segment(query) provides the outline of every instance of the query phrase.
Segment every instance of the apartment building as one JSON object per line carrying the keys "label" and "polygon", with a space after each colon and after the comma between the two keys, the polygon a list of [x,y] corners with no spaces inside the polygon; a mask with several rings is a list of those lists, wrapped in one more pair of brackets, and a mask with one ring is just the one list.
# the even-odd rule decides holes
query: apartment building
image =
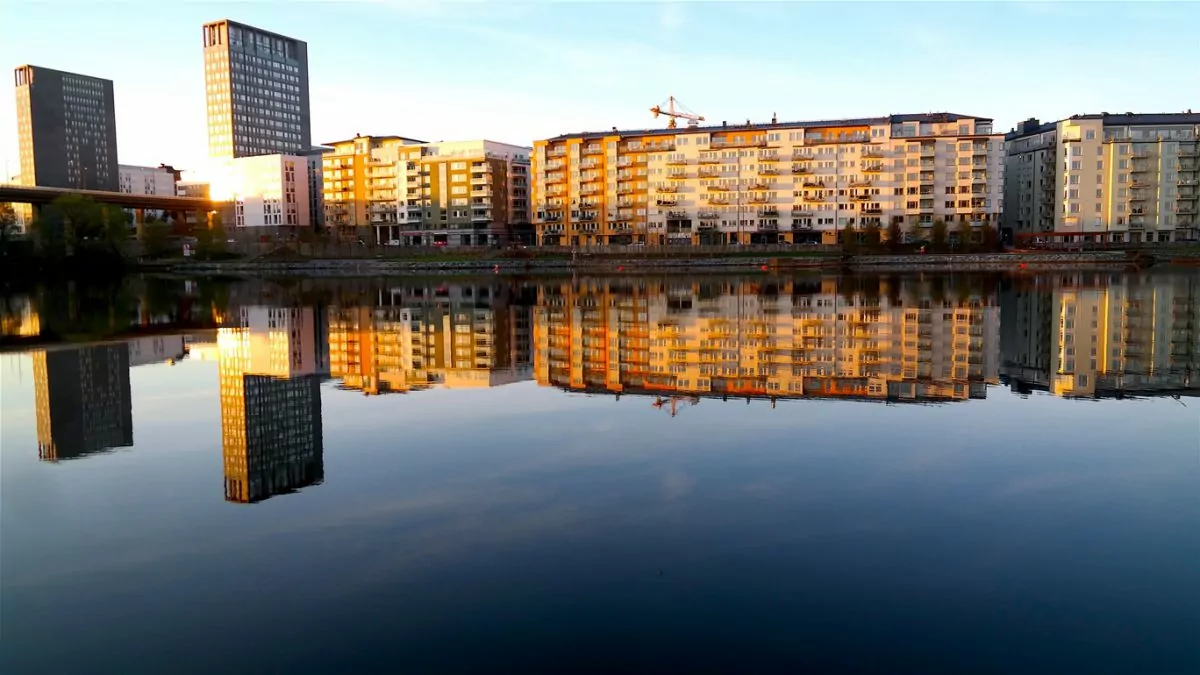
{"label": "apartment building", "polygon": [[1006,135],[1004,228],[1006,235],[1020,239],[1064,242],[1139,243],[1200,240],[1200,113],[1171,114],[1090,114],[1044,124],[1031,118]]}
{"label": "apartment building", "polygon": [[629,286],[604,282],[564,283],[559,289],[545,287],[534,314],[535,376],[540,384],[581,391],[692,397],[763,397],[768,398],[843,397],[885,401],[944,401],[986,397],[986,385],[999,382],[999,310],[980,292],[954,301],[926,294],[906,302],[897,288],[881,288],[879,295],[848,291],[831,279],[821,281],[713,282]]}
{"label": "apartment building", "polygon": [[392,289],[379,305],[331,308],[329,314],[330,374],[341,381],[341,387],[372,395],[417,391],[434,387],[457,388],[495,387],[532,378],[532,333],[530,307],[514,302],[509,288],[486,285],[455,285],[452,289],[417,286]]}
{"label": "apartment building", "polygon": [[408,245],[485,245],[506,243],[527,229],[529,219],[529,148],[483,140],[428,143],[398,136],[362,137],[327,144],[334,149],[323,157],[327,227],[341,236],[355,236],[381,244]]}
{"label": "apartment building", "polygon": [[307,44],[302,41],[229,20],[206,23],[202,29],[210,158],[223,159],[262,155],[294,153],[311,147]]}
{"label": "apartment building", "polygon": [[21,169],[19,184],[35,186],[114,191],[118,190],[118,165],[113,84],[111,80],[30,65],[21,65],[14,70],[14,79],[17,108],[18,144]]}
{"label": "apartment building", "polygon": [[301,231],[313,228],[314,209],[319,205],[310,198],[309,160],[306,156],[276,154],[212,161],[206,177],[211,198],[217,201],[229,203],[232,207],[232,219],[226,221],[226,228],[235,228],[251,234],[268,236],[297,234]]}
{"label": "apartment building", "polygon": [[836,242],[844,231],[899,224],[915,238],[940,219],[948,224],[967,223],[975,230],[998,225],[1002,199],[1004,136],[993,133],[991,119],[947,113],[820,121],[755,124],[570,134],[535,142],[532,161],[537,242],[550,245],[779,243]]}
{"label": "apartment building", "polygon": [[169,167],[151,167],[120,164],[118,168],[118,191],[127,194],[176,196],[176,183],[175,174]]}

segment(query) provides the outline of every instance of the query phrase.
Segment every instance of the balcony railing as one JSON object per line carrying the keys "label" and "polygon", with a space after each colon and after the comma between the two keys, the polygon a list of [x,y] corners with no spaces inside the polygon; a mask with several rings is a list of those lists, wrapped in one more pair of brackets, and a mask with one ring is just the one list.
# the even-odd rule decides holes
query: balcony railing
{"label": "balcony railing", "polygon": [[731,189],[728,186],[717,184],[707,186],[707,190],[712,191],[727,192]]}
{"label": "balcony railing", "polygon": [[652,152],[675,151],[675,143],[672,141],[662,141],[660,142],[651,142],[644,145],[644,151]]}
{"label": "balcony railing", "polygon": [[698,214],[699,219],[704,220],[713,220],[719,218],[719,212],[715,211],[705,210],[701,210]]}
{"label": "balcony railing", "polygon": [[567,153],[566,148],[554,148],[556,149],[551,149],[546,152],[546,157],[551,158],[565,157]]}
{"label": "balcony railing", "polygon": [[764,136],[740,140],[724,139],[713,139],[709,147],[713,149],[736,148],[759,148],[764,147],[768,144]]}
{"label": "balcony railing", "polygon": [[760,166],[757,172],[761,175],[779,175],[779,168],[772,166]]}
{"label": "balcony railing", "polygon": [[667,212],[666,217],[671,220],[679,220],[686,219],[687,215],[686,211],[671,210]]}
{"label": "balcony railing", "polygon": [[801,185],[805,188],[824,188],[825,186],[823,182],[806,181]]}
{"label": "balcony railing", "polygon": [[814,214],[814,212],[810,210],[802,208],[793,207],[790,214],[794,217],[812,217]]}
{"label": "balcony railing", "polygon": [[867,188],[872,186],[872,181],[868,180],[863,180],[859,181],[854,181],[849,183],[849,188]]}
{"label": "balcony railing", "polygon": [[821,195],[817,195],[807,194],[802,197],[803,201],[811,203],[822,203],[827,201],[826,197]]}
{"label": "balcony railing", "polygon": [[677,199],[673,198],[666,197],[664,198],[660,198],[656,200],[656,206],[675,206],[679,203]]}
{"label": "balcony railing", "polygon": [[[686,171],[670,171],[667,175],[668,178],[674,180],[682,180],[688,177]],[[702,172],[701,175],[705,175]]]}
{"label": "balcony railing", "polygon": [[765,153],[758,156],[758,161],[763,162],[776,162],[780,161],[779,155],[775,153]]}
{"label": "balcony railing", "polygon": [[679,189],[677,185],[669,184],[664,184],[657,187],[657,192],[662,193],[676,193]]}
{"label": "balcony railing", "polygon": [[879,173],[883,171],[883,167],[882,163],[871,163],[869,164],[865,164],[861,167],[861,171],[865,173]]}
{"label": "balcony railing", "polygon": [[583,147],[582,150],[582,154],[589,155],[602,154],[604,151],[603,145],[599,144],[590,144]]}
{"label": "balcony railing", "polygon": [[777,218],[779,215],[779,209],[771,207],[773,208],[764,208],[758,211],[759,217],[768,218]]}
{"label": "balcony railing", "polygon": [[861,157],[865,159],[879,159],[884,157],[883,150],[872,147],[867,149],[866,149],[861,153]]}

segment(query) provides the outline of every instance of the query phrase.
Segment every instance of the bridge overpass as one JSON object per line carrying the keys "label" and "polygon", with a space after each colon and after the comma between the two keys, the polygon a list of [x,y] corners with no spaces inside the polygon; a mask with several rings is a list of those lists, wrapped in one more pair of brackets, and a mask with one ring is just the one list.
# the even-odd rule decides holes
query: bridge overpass
{"label": "bridge overpass", "polygon": [[4,183],[0,185],[0,203],[10,202],[40,206],[51,203],[60,196],[75,194],[88,197],[100,204],[113,205],[125,208],[160,210],[173,213],[194,212],[209,212],[223,205],[208,198],[129,194],[116,192],[16,185]]}

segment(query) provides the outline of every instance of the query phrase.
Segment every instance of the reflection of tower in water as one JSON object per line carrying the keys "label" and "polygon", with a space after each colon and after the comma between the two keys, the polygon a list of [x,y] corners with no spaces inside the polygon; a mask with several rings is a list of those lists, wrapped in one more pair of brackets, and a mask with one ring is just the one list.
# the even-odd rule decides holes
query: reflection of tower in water
{"label": "reflection of tower in water", "polygon": [[129,353],[125,343],[41,352],[33,354],[39,457],[47,461],[77,458],[114,448],[133,446],[132,409],[129,374]]}
{"label": "reflection of tower in water", "polygon": [[269,308],[251,307],[240,310],[239,327],[219,330],[222,433],[226,500],[249,504],[323,481],[323,447],[319,369],[317,365],[318,337],[314,311],[310,308]]}

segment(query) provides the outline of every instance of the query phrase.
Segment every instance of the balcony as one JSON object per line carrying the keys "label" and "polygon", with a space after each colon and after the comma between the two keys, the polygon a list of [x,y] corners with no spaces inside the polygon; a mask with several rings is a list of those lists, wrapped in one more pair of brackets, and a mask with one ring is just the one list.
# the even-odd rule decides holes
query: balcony
{"label": "balcony", "polygon": [[1150,187],[1150,184],[1144,181],[1136,180],[1130,182],[1130,188],[1135,190]]}
{"label": "balcony", "polygon": [[871,140],[869,134],[861,133],[853,133],[834,136],[821,134],[807,134],[804,139],[805,144],[853,143],[867,143]]}
{"label": "balcony", "polygon": [[677,198],[671,197],[661,197],[656,200],[656,205],[661,207],[664,206],[677,206],[679,202]]}
{"label": "balcony", "polygon": [[791,170],[793,174],[800,175],[811,174],[812,170],[806,165],[800,164],[793,164]]}
{"label": "balcony", "polygon": [[871,163],[869,164],[864,164],[861,168],[862,173],[879,173],[883,171],[883,163]]}
{"label": "balcony", "polygon": [[854,181],[849,183],[849,188],[868,188],[872,186],[872,181],[868,180],[863,180],[859,181]]}
{"label": "balcony", "polygon": [[720,215],[719,212],[710,210],[701,210],[698,214],[699,220],[712,220],[719,219]]}
{"label": "balcony", "polygon": [[1197,210],[1195,206],[1187,205],[1177,205],[1174,209],[1174,213],[1180,215],[1193,215],[1197,213]]}
{"label": "balcony", "polygon": [[492,220],[491,210],[476,210],[472,211],[471,218],[472,222],[487,222]]}
{"label": "balcony", "polygon": [[882,209],[878,207],[865,207],[860,211],[864,215],[882,215]]}
{"label": "balcony", "polygon": [[557,223],[562,221],[562,212],[546,212],[541,220],[547,223]]}
{"label": "balcony", "polygon": [[759,180],[754,180],[747,185],[748,190],[768,190],[771,186],[767,183],[763,181]]}
{"label": "balcony", "polygon": [[758,175],[768,175],[773,176],[779,174],[779,168],[772,166],[760,166],[758,170]]}
{"label": "balcony", "polygon": [[470,185],[491,185],[493,181],[491,176],[486,174],[472,174],[470,181]]}
{"label": "balcony", "polygon": [[1200,171],[1200,165],[1195,162],[1179,162],[1176,168],[1179,173],[1195,173]]}
{"label": "balcony", "polygon": [[707,186],[707,190],[711,191],[722,192],[728,192],[730,188],[728,186],[717,184]]}
{"label": "balcony", "polygon": [[602,144],[590,144],[583,147],[581,151],[583,155],[592,155],[603,154],[604,149]]}
{"label": "balcony", "polygon": [[1147,201],[1148,196],[1145,192],[1139,191],[1131,191],[1130,195],[1129,197],[1130,201]]}
{"label": "balcony", "polygon": [[1200,184],[1200,181],[1193,179],[1181,179],[1177,181],[1176,185],[1181,187],[1188,186],[1195,186]]}
{"label": "balcony", "polygon": [[1131,152],[1128,156],[1133,159],[1145,159],[1150,156],[1149,152],[1141,151],[1139,152]]}
{"label": "balcony", "polygon": [[658,142],[652,142],[644,144],[644,150],[647,152],[654,152],[675,151],[675,145],[674,141],[660,141]]}
{"label": "balcony", "polygon": [[680,220],[687,219],[687,215],[686,211],[671,210],[666,213],[666,217],[670,220]]}
{"label": "balcony", "polygon": [[747,203],[752,204],[764,204],[769,202],[769,199],[764,195],[752,195],[747,199]]}
{"label": "balcony", "polygon": [[701,155],[698,160],[698,164],[705,165],[712,165],[721,163],[719,159],[715,157]]}
{"label": "balcony", "polygon": [[1181,146],[1177,153],[1180,158],[1196,158],[1200,157],[1200,148],[1194,145],[1190,148]]}
{"label": "balcony", "polygon": [[768,146],[765,136],[757,136],[749,139],[738,140],[726,139],[713,139],[710,143],[710,148],[716,150],[716,149],[737,148],[760,148]]}
{"label": "balcony", "polygon": [[851,194],[849,198],[853,201],[862,202],[871,200],[871,195],[865,194]]}
{"label": "balcony", "polygon": [[664,184],[657,187],[657,193],[677,193],[679,189],[677,185],[668,184]]}
{"label": "balcony", "polygon": [[820,195],[811,194],[807,194],[802,197],[802,201],[809,203],[823,203],[827,201],[827,197]]}
{"label": "balcony", "polygon": [[686,158],[680,157],[675,157],[667,160],[666,163],[669,166],[686,166],[688,163]]}
{"label": "balcony", "polygon": [[880,159],[884,157],[884,152],[880,149],[873,146],[861,152],[861,156],[865,159]]}
{"label": "balcony", "polygon": [[546,157],[551,158],[558,158],[565,157],[567,153],[566,147],[556,147],[558,148],[553,148],[546,151]]}
{"label": "balcony", "polygon": [[558,173],[546,174],[545,179],[546,184],[556,184],[565,182],[565,173],[559,172]]}
{"label": "balcony", "polygon": [[717,177],[721,173],[719,169],[715,168],[707,167],[700,167],[698,170],[698,176],[701,178],[712,178]]}
{"label": "balcony", "polygon": [[1130,169],[1131,174],[1137,174],[1150,172],[1154,167],[1152,165],[1145,162],[1134,162]]}
{"label": "balcony", "polygon": [[988,152],[986,145],[977,144],[972,146],[972,156],[986,156]]}
{"label": "balcony", "polygon": [[708,204],[713,205],[727,205],[731,202],[728,197],[720,195],[710,195],[707,199]]}
{"label": "balcony", "polygon": [[778,223],[766,223],[760,222],[758,225],[758,231],[778,231],[779,228]]}
{"label": "balcony", "polygon": [[779,155],[775,153],[761,153],[758,157],[758,161],[763,162],[776,162],[780,161]]}
{"label": "balcony", "polygon": [[824,188],[825,186],[823,182],[806,181],[801,185],[805,188]]}
{"label": "balcony", "polygon": [[667,173],[667,178],[673,180],[683,180],[688,177],[686,171],[678,170],[673,170]]}
{"label": "balcony", "polygon": [[631,194],[635,192],[635,189],[633,185],[623,184],[619,184],[616,191],[618,195]]}
{"label": "balcony", "polygon": [[779,212],[778,208],[772,207],[768,207],[762,209],[758,211],[758,216],[761,218],[775,218],[779,217]]}
{"label": "balcony", "polygon": [[792,217],[812,217],[814,214],[814,212],[810,210],[798,207],[793,207],[791,211]]}

